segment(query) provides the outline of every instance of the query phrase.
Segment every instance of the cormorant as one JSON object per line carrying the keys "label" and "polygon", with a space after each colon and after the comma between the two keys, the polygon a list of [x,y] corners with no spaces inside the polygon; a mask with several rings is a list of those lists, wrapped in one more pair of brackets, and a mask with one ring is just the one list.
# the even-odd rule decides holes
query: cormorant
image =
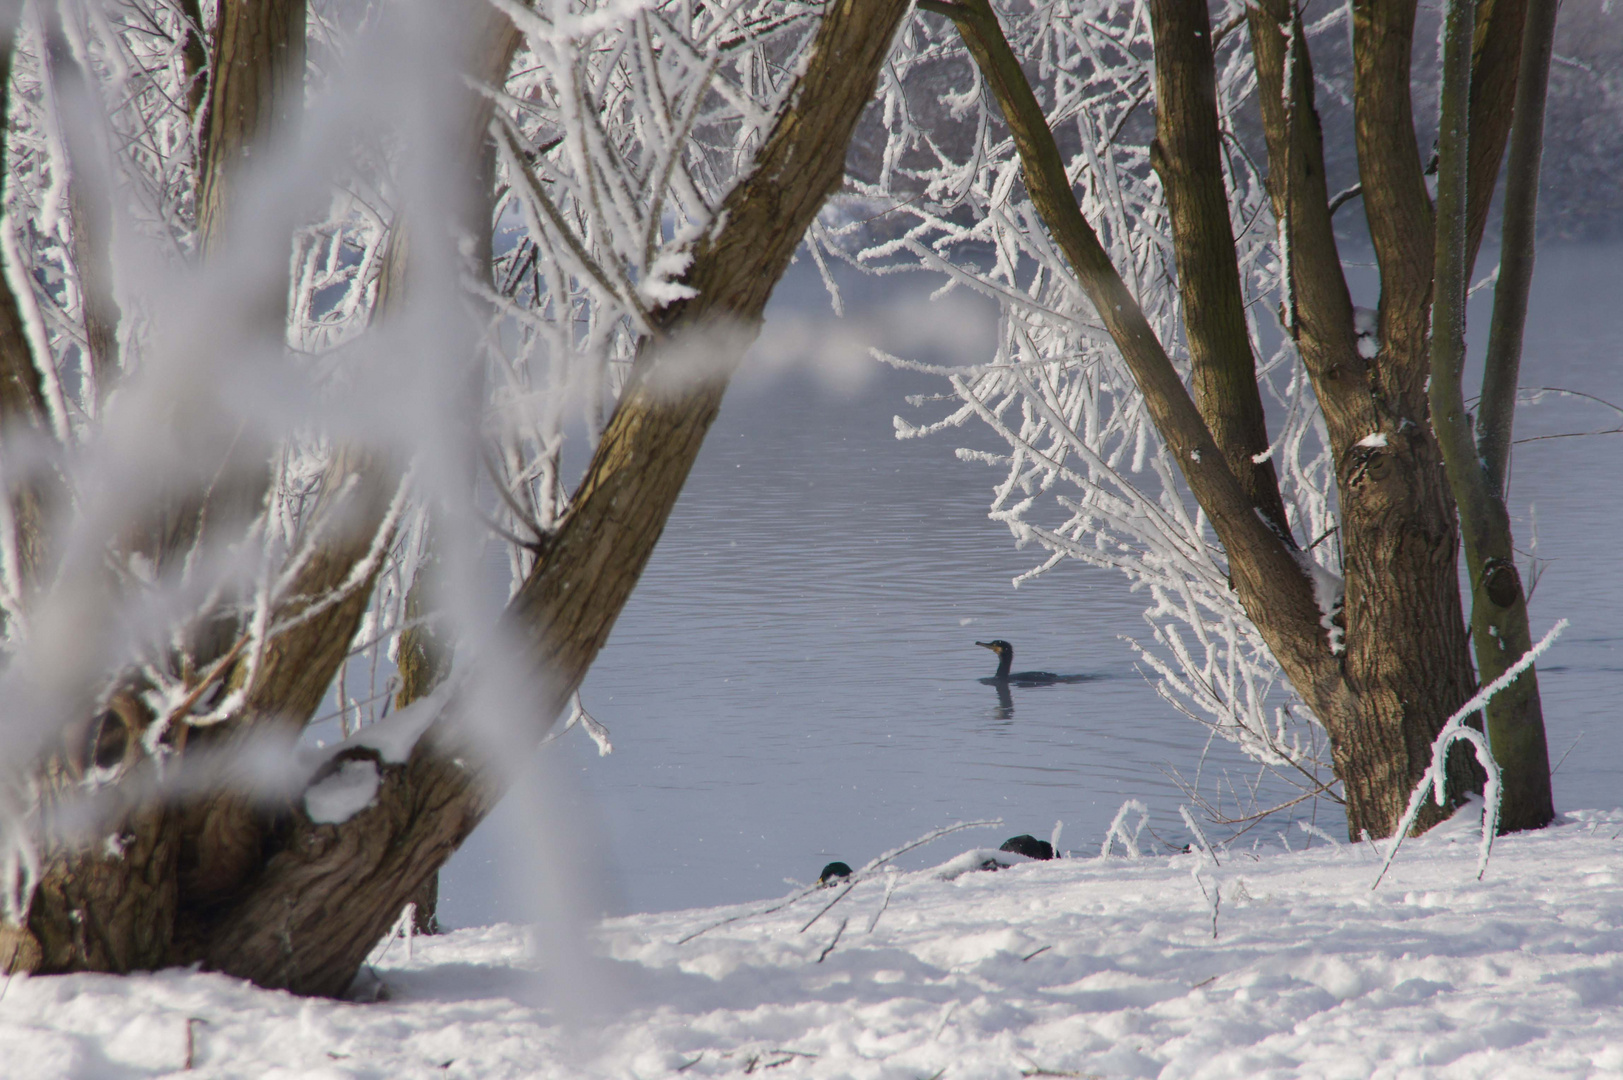
{"label": "cormorant", "polygon": [[1037,686],[1086,681],[1090,677],[1085,675],[1058,675],[1052,672],[1040,671],[1010,672],[1014,652],[1012,644],[1005,640],[997,639],[990,641],[976,641],[977,645],[989,649],[998,655],[999,663],[996,673],[992,676],[981,678],[981,682],[991,685],[997,685],[1011,683],[1024,686]]}
{"label": "cormorant", "polygon": [[1038,840],[1027,833],[1007,839],[1000,847],[1000,851],[1019,854],[1035,860],[1051,860],[1056,855],[1050,842]]}
{"label": "cormorant", "polygon": [[851,868],[843,862],[835,861],[825,865],[818,878],[816,884],[823,887],[831,886],[837,881],[844,878],[849,878],[852,874]]}

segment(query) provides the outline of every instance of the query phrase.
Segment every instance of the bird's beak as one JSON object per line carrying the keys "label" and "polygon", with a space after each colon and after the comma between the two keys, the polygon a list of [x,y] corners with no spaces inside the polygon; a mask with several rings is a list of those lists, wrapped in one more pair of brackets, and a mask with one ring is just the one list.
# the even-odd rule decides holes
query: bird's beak
{"label": "bird's beak", "polygon": [[981,647],[987,648],[995,652],[997,649],[994,643],[978,641],[974,643]]}

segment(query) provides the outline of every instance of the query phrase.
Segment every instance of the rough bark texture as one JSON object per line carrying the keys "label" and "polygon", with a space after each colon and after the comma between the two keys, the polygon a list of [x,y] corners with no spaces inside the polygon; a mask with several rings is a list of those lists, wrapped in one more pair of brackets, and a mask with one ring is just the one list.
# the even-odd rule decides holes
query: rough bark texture
{"label": "rough bark texture", "polygon": [[[33,966],[11,970],[128,972],[162,965],[174,927],[176,891],[174,870],[177,848],[169,807],[144,797],[142,781],[152,779],[139,740],[151,718],[131,694],[120,694],[89,724],[71,731],[37,776],[46,808],[65,802],[91,814],[73,827],[54,821],[41,854],[44,870],[33,900],[26,928],[7,928],[15,939],[31,939]],[[124,771],[124,782],[94,790],[93,801],[85,806],[86,776],[91,770]]]}
{"label": "rough bark texture", "polygon": [[[191,957],[195,914],[228,898],[258,864],[265,814],[239,797],[222,796],[179,807],[155,802],[141,794],[151,779],[138,736],[153,719],[142,706],[116,704],[89,724],[92,732],[123,730],[122,755],[99,764],[118,773],[118,783],[100,791],[92,830],[58,835],[53,825],[45,846],[46,868],[32,903],[26,932],[36,947],[11,950],[41,972],[148,968]],[[304,3],[241,3],[229,0],[220,6],[209,124],[209,156],[199,164],[199,229],[205,251],[217,248],[232,200],[236,167],[284,131],[303,104]],[[290,635],[283,635],[266,648],[241,721],[200,734],[193,749],[228,741],[268,716],[301,725],[319,703],[365,606],[369,580]],[[209,533],[228,531],[257,512],[267,476],[259,449],[234,439],[225,464],[210,460],[201,467],[214,473],[207,491],[177,491],[132,528],[124,543],[151,556],[161,572]],[[335,550],[318,552],[305,568],[283,616],[343,581],[370,541],[339,529]],[[43,766],[39,776],[48,822],[56,800],[79,801],[87,760],[79,730]],[[95,305],[96,270],[104,265],[94,215],[76,219],[92,347],[116,331],[96,319],[116,319],[116,308]],[[205,617],[189,642],[198,669],[226,652],[238,633],[233,621]],[[265,290],[265,306],[249,320],[280,344],[285,326],[285,282]],[[357,493],[361,517],[380,518],[375,489],[363,485]],[[57,49],[58,72],[70,78],[77,70],[67,49]],[[98,372],[110,383],[115,358],[110,353],[96,358]],[[6,303],[0,301],[0,355],[5,345]],[[26,340],[19,337],[22,354],[32,368]],[[165,738],[184,743],[184,727]],[[35,372],[29,394],[40,397]],[[340,460],[337,471],[360,471]]]}
{"label": "rough bark texture", "polygon": [[205,252],[220,242],[232,203],[232,192],[240,165],[278,133],[287,129],[303,107],[306,0],[219,0],[214,30],[213,69],[198,168],[197,224]]}
{"label": "rough bark texture", "polygon": [[1205,6],[1180,0],[1153,0],[1151,7],[1155,54],[1157,136],[1151,156],[1166,193],[1171,218],[1196,405],[1233,473],[1252,502],[1283,537],[1291,536],[1272,461],[1254,461],[1270,447],[1245,316],[1222,161],[1210,20]]}
{"label": "rough bark texture", "polygon": [[[93,969],[115,971],[155,966],[174,921],[174,844],[167,827],[167,811],[104,791],[83,837],[50,837],[42,852],[43,871],[26,927],[0,923],[0,971]],[[138,738],[149,717],[127,696],[120,697],[93,719],[71,731],[47,755],[34,778],[47,814],[58,797],[77,799],[83,794],[86,771],[95,767],[132,770],[142,780]],[[9,278],[0,281],[0,434],[15,447],[55,452],[41,378]],[[36,465],[30,473],[5,477],[14,525],[19,579],[27,598],[44,585],[53,572],[45,525],[60,488],[56,475]],[[0,42],[0,114],[9,90],[13,41],[8,31]]]}
{"label": "rough bark texture", "polygon": [[[1430,209],[1414,139],[1407,87],[1412,4],[1355,5],[1355,124],[1365,207],[1382,272],[1378,352],[1367,364],[1356,352],[1355,328],[1325,198],[1322,140],[1313,101],[1312,73],[1301,23],[1287,0],[1265,0],[1250,16],[1269,151],[1269,185],[1277,209],[1288,213],[1302,352],[1320,399],[1338,402],[1324,411],[1338,470],[1347,642],[1345,669],[1357,708],[1325,721],[1347,803],[1350,836],[1389,834],[1430,757],[1429,747],[1441,725],[1474,688],[1457,585],[1458,529],[1426,408],[1427,307],[1430,293]],[[1477,781],[1467,767],[1450,771],[1450,795],[1457,797]],[[1287,47],[1295,50],[1289,110],[1284,106]],[[1385,446],[1358,445],[1376,433],[1385,437]]]}
{"label": "rough bark texture", "polygon": [[[188,749],[228,752],[273,730],[291,742],[315,713],[347,653],[367,606],[381,561],[367,569],[361,564],[378,540],[393,492],[380,479],[387,474],[369,454],[340,451],[323,481],[325,496],[315,509],[314,520],[327,526],[310,541],[315,548],[272,621],[304,620],[266,643],[258,657],[243,655],[225,681],[232,690],[252,673],[242,710],[225,723],[193,733]],[[263,807],[244,792],[253,788],[250,783],[232,783],[228,768],[215,794],[184,804],[181,810],[180,893],[188,939],[215,908],[235,895],[261,864],[266,833],[275,827],[273,808]],[[174,959],[187,963],[191,958],[183,943]]]}
{"label": "rough bark texture", "polygon": [[[572,694],[605,640],[663,528],[735,367],[800,237],[843,174],[844,150],[907,4],[905,0],[839,0],[828,5],[805,72],[757,157],[755,169],[726,199],[716,229],[699,241],[686,281],[699,296],[656,313],[661,333],[642,347],[633,373],[553,544],[511,606],[510,620],[544,689],[527,742],[539,737]],[[210,967],[306,993],[340,994],[403,905],[487,812],[496,793],[450,713],[424,737],[403,767],[379,762],[385,780],[375,805],[341,825],[315,825],[296,813],[284,848],[272,857],[249,895],[218,926],[205,954]],[[683,369],[695,350],[709,350],[701,379]]]}

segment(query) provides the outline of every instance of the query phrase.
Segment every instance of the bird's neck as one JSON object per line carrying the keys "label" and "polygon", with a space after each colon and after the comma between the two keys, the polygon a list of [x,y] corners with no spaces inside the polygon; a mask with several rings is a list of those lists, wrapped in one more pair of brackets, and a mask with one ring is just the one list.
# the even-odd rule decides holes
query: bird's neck
{"label": "bird's neck", "polygon": [[1012,649],[1008,649],[1001,653],[999,659],[999,665],[995,677],[1002,679],[1006,679],[1010,674],[1012,665]]}

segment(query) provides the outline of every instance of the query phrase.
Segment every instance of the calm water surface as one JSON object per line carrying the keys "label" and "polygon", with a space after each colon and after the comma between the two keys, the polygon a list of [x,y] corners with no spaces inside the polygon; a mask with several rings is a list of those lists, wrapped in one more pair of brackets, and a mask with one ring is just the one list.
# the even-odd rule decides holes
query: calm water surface
{"label": "calm water surface", "polygon": [[[616,912],[673,909],[775,896],[837,857],[855,865],[934,827],[960,820],[1000,817],[1007,823],[919,854],[911,866],[1024,831],[1044,837],[1063,819],[1063,847],[1093,852],[1123,799],[1141,799],[1163,838],[1186,841],[1176,807],[1186,801],[1168,772],[1193,773],[1206,745],[1206,731],[1161,700],[1122,636],[1147,637],[1143,603],[1118,574],[1070,562],[1015,590],[1009,580],[1042,560],[1039,550],[1015,551],[1006,527],[985,517],[997,471],[953,458],[957,445],[991,446],[977,429],[899,443],[890,422],[906,394],[939,389],[934,382],[886,370],[851,393],[803,373],[736,381],[648,569],[582,691],[586,707],[612,731],[616,751],[601,760],[574,731],[554,747],[553,806],[605,864],[601,906]],[[1564,615],[1573,625],[1541,671],[1552,758],[1575,748],[1556,774],[1558,806],[1616,806],[1623,797],[1623,734],[1617,695],[1623,684],[1623,578],[1618,567],[1621,436],[1531,442],[1517,450],[1513,494],[1520,543],[1530,540],[1533,513],[1547,570],[1533,598],[1535,636]],[[1540,259],[1522,383],[1623,398],[1623,246],[1547,250]],[[444,877],[442,917],[453,926],[523,917],[534,830],[534,805],[511,799],[459,851]],[[996,636],[1015,642],[1017,667],[1094,676],[1082,684],[1013,690],[1008,703],[979,681],[996,659],[973,642]],[[1519,435],[1618,426],[1607,412],[1560,398],[1522,411]],[[770,319],[827,312],[814,279],[797,266],[775,299]],[[1241,786],[1257,769],[1224,745],[1214,746],[1204,768]],[[860,282],[850,312],[884,338],[885,299]],[[1345,827],[1332,806],[1301,809],[1334,835]],[[1283,820],[1252,834],[1278,845]],[[991,337],[962,342],[966,358]]]}

